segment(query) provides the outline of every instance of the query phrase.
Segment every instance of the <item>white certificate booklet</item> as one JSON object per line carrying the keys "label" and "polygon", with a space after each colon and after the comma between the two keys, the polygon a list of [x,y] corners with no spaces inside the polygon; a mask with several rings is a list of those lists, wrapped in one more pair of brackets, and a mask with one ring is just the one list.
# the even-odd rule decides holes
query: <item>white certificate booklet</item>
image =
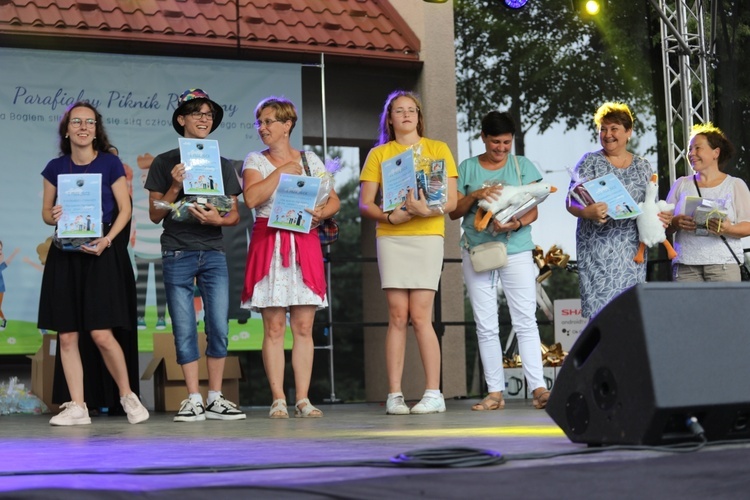
{"label": "white certificate booklet", "polygon": [[181,161],[185,166],[186,174],[183,184],[184,193],[190,195],[210,194],[215,195],[224,195],[224,189],[220,155],[218,141],[206,139],[194,139],[178,138]]}
{"label": "white certificate booklet", "polygon": [[626,219],[638,216],[642,212],[630,194],[617,177],[614,174],[610,173],[596,179],[583,183],[584,186],[595,202],[602,202],[606,203],[608,207],[607,215],[613,219]]}
{"label": "white certificate booklet", "polygon": [[268,226],[280,229],[306,233],[310,232],[312,221],[312,214],[308,213],[306,209],[314,210],[320,184],[323,180],[319,177],[314,177],[285,174],[281,174],[279,184],[275,192],[269,219]]}
{"label": "white certificate booklet", "polygon": [[409,189],[416,190],[417,183],[414,162],[414,157],[413,150],[411,148],[404,152],[382,162],[383,195],[382,203],[384,212],[388,212],[397,208],[401,203],[405,201]]}
{"label": "white certificate booklet", "polygon": [[58,178],[57,195],[57,203],[63,207],[63,213],[57,225],[57,233],[59,238],[85,238],[90,237],[94,238],[102,236],[102,207],[101,200],[102,178],[101,174],[59,174]]}

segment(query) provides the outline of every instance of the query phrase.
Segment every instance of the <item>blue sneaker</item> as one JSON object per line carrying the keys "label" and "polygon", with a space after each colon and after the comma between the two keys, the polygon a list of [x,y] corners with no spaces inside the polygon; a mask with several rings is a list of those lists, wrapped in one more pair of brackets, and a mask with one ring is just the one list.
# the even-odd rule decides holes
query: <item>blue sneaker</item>
{"label": "blue sneaker", "polygon": [[159,330],[164,330],[166,327],[166,323],[164,317],[159,317],[157,320],[156,325],[156,329]]}

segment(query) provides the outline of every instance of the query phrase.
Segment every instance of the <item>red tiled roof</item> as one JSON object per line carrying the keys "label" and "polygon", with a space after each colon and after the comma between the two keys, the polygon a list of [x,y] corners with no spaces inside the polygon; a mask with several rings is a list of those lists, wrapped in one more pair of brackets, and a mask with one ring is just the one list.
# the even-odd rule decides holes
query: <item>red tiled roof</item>
{"label": "red tiled roof", "polygon": [[93,50],[115,50],[123,45],[157,54],[171,46],[172,50],[190,50],[191,56],[207,53],[235,57],[240,53],[243,57],[289,59],[323,53],[343,60],[370,59],[382,62],[419,62],[420,41],[387,0],[0,0],[0,45],[25,45],[21,40],[52,43],[55,48],[66,48],[66,42],[89,40]]}

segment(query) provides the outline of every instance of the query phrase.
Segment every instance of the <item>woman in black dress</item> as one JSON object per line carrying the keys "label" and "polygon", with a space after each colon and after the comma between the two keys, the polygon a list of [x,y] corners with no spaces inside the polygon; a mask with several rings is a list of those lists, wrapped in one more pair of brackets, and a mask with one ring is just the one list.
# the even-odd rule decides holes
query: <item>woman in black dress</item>
{"label": "woman in black dress", "polygon": [[62,411],[50,420],[50,425],[79,425],[91,423],[86,402],[95,407],[115,408],[117,396],[131,424],[147,420],[149,416],[131,385],[138,385],[137,334],[135,303],[135,281],[127,250],[131,205],[123,166],[118,157],[108,152],[110,146],[100,115],[92,105],[86,102],[77,102],[67,109],[60,122],[59,130],[61,155],[49,162],[43,171],[43,199],[42,218],[47,225],[57,226],[57,232],[69,226],[63,206],[58,203],[58,183],[66,173],[83,192],[89,186],[98,189],[91,174],[99,174],[101,178],[101,221],[92,218],[92,230],[100,223],[101,235],[74,250],[64,250],[55,245],[51,247],[44,270],[39,309],[38,328],[59,332],[58,336],[53,399],[56,403],[66,401],[61,407]]}

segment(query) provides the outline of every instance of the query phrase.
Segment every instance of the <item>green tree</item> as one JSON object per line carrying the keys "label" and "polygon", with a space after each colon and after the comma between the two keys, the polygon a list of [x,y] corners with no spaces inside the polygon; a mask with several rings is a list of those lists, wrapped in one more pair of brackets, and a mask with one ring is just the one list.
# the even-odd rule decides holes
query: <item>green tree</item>
{"label": "green tree", "polygon": [[646,2],[627,3],[615,10],[615,2],[594,21],[581,18],[573,3],[556,0],[535,0],[519,11],[512,11],[503,7],[500,2],[489,0],[455,0],[455,17],[457,80],[457,102],[465,115],[458,123],[462,131],[477,133],[480,117],[492,109],[504,108],[510,111],[519,126],[516,136],[516,150],[520,155],[525,153],[524,135],[535,126],[542,133],[555,123],[564,122],[569,130],[584,124],[593,126],[591,118],[597,106],[606,100],[620,100],[628,103],[637,115],[651,116],[653,107],[651,99],[652,82],[648,56],[651,45],[646,18]]}
{"label": "green tree", "polygon": [[750,181],[750,74],[745,70],[750,64],[750,6],[746,0],[721,0],[717,9],[718,16],[715,35],[716,45],[716,54],[714,80],[715,109],[713,122],[724,131],[737,148],[737,155],[731,165],[729,173],[743,178],[746,182]]}

